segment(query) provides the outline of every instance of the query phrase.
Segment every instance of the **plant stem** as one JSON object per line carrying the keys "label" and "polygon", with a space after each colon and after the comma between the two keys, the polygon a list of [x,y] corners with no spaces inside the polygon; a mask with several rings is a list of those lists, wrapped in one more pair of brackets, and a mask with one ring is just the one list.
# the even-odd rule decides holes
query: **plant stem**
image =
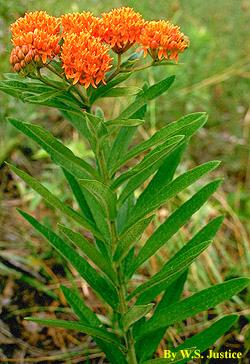
{"label": "plant stem", "polygon": [[[117,266],[115,263],[113,267],[117,275],[117,289],[119,297],[119,311],[121,318],[120,323],[120,327],[123,333],[125,344],[127,348],[127,358],[129,364],[137,364],[137,361],[134,344],[133,334],[131,329],[126,330],[125,332],[122,322],[123,317],[127,312],[129,308],[126,300],[127,294],[127,290],[122,269],[120,262]],[[111,182],[111,179],[108,172],[106,164],[105,157],[102,151],[98,146],[97,155],[96,155],[101,174],[105,183],[109,186]],[[109,222],[111,234],[111,252],[113,256],[118,243],[118,236],[116,228],[115,221],[111,221]]]}

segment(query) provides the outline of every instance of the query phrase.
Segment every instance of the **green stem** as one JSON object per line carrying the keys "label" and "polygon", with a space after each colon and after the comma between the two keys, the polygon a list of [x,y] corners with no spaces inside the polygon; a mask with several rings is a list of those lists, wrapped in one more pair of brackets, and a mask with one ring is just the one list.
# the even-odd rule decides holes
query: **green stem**
{"label": "green stem", "polygon": [[[56,70],[52,65],[48,64],[47,63],[46,68],[47,68],[56,75],[60,78],[71,88],[73,88],[73,91],[75,91],[79,97],[81,102],[83,102],[84,106],[86,106],[87,100],[85,96],[82,92],[77,86],[73,86],[60,72],[56,71]],[[69,92],[75,97],[74,93],[69,88]]]}
{"label": "green stem", "polygon": [[[127,289],[122,268],[120,262],[117,266],[115,263],[113,267],[117,275],[117,289],[119,297],[119,311],[121,318],[120,323],[120,327],[123,333],[125,343],[127,350],[127,358],[129,364],[137,364],[137,361],[134,344],[133,334],[131,329],[125,331],[122,322],[123,317],[127,312],[129,308],[126,301],[127,293]],[[98,163],[104,182],[109,186],[111,182],[111,179],[108,172],[104,155],[102,151],[98,147],[97,153],[97,157]],[[111,251],[112,257],[117,247],[118,241],[118,236],[115,221],[111,221],[109,222],[111,234]]]}

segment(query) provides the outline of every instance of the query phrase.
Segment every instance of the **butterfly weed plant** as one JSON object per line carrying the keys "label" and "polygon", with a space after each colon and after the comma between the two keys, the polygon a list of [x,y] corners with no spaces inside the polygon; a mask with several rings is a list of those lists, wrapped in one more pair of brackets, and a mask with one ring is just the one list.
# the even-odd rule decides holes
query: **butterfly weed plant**
{"label": "butterfly weed plant", "polygon": [[[181,192],[218,167],[219,161],[210,161],[187,171],[176,177],[175,173],[191,137],[205,124],[208,116],[204,113],[192,113],[164,126],[149,138],[136,145],[133,141],[138,126],[143,124],[148,103],[168,91],[174,80],[174,76],[169,76],[150,86],[146,83],[140,88],[133,86],[124,86],[123,82],[138,72],[150,67],[162,67],[162,73],[167,72],[167,65],[178,62],[178,57],[190,44],[178,27],[166,21],[147,21],[131,8],[119,8],[103,14],[99,19],[89,12],[65,14],[58,19],[42,11],[28,13],[11,25],[13,48],[9,59],[15,73],[6,74],[5,78],[0,84],[1,90],[25,102],[57,108],[88,144],[95,157],[85,160],[77,156],[42,126],[9,117],[10,123],[46,151],[56,165],[61,169],[79,207],[75,209],[61,201],[35,178],[9,163],[10,168],[45,200],[67,218],[67,226],[58,222],[57,232],[51,229],[20,209],[20,213],[79,274],[91,288],[105,308],[108,320],[103,323],[93,310],[87,306],[75,289],[62,286],[61,289],[78,320],[51,320],[32,317],[26,318],[43,325],[69,329],[90,335],[105,354],[109,362],[114,364],[157,363],[166,363],[167,359],[152,359],[162,338],[169,327],[229,299],[247,286],[248,278],[237,278],[207,288],[186,298],[182,298],[182,292],[190,266],[209,245],[224,219],[218,216],[205,225],[173,256],[163,264],[160,270],[142,283],[136,284],[133,278],[136,272],[183,227],[219,187],[221,180],[217,179],[205,184],[189,199],[173,211],[148,238],[144,245],[140,245],[141,236],[154,219],[158,209]],[[208,328],[188,339],[174,350],[189,348],[204,351],[226,332],[237,321],[237,315],[229,315],[220,318]],[[110,108],[118,97],[131,96],[134,100],[114,119],[108,120],[97,103],[102,98],[110,98]],[[88,231],[88,238],[78,231]],[[177,355],[175,362],[184,360]],[[76,223],[82,229],[76,230]]]}

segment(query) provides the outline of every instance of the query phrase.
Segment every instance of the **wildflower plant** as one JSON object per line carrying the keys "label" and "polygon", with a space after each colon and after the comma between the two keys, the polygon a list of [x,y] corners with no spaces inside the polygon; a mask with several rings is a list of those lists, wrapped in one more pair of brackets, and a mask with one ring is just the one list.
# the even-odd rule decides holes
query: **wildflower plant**
{"label": "wildflower plant", "polygon": [[[13,49],[9,60],[16,73],[8,74],[0,84],[1,90],[26,102],[57,108],[88,144],[93,152],[94,158],[85,160],[77,156],[43,127],[12,118],[8,120],[13,126],[33,140],[48,153],[54,163],[61,168],[78,204],[78,209],[74,209],[60,200],[36,179],[13,165],[8,166],[50,204],[68,218],[67,226],[59,223],[57,232],[42,224],[26,212],[19,210],[20,214],[74,267],[104,305],[108,319],[104,322],[88,307],[74,288],[61,287],[63,294],[79,321],[50,320],[33,317],[27,319],[44,325],[72,329],[92,336],[105,354],[109,362],[114,364],[165,363],[167,359],[151,359],[167,329],[173,325],[229,299],[247,286],[248,278],[237,278],[207,288],[186,298],[181,298],[189,267],[210,244],[224,217],[216,217],[198,231],[178,252],[162,265],[161,269],[142,283],[136,283],[133,278],[135,273],[177,233],[207,201],[220,185],[221,179],[213,180],[202,187],[188,200],[173,211],[153,232],[142,247],[139,242],[145,230],[154,220],[158,209],[168,201],[218,167],[219,161],[209,161],[175,177],[176,170],[192,135],[205,124],[208,115],[200,112],[186,115],[155,132],[150,138],[136,145],[132,142],[138,126],[142,125],[148,102],[167,92],[175,79],[172,75],[151,86],[145,83],[141,89],[121,84],[136,72],[151,67],[163,66],[178,61],[178,57],[189,45],[188,40],[177,26],[165,21],[146,21],[131,8],[120,8],[104,14],[99,18],[88,12],[68,14],[55,18],[42,11],[28,13],[11,25]],[[237,315],[229,315],[220,318],[208,328],[188,339],[174,350],[189,348],[204,351],[228,330],[237,319]],[[95,107],[103,97],[116,98],[133,95],[134,99],[115,119],[107,120],[99,107]],[[78,231],[88,230],[88,238]],[[184,361],[178,354],[175,362]],[[82,230],[75,230],[75,222]]]}

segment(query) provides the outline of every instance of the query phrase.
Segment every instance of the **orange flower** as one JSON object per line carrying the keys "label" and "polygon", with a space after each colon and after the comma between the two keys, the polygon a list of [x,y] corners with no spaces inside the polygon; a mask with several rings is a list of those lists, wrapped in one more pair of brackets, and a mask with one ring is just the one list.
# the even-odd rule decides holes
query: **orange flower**
{"label": "orange flower", "polygon": [[113,50],[117,53],[122,53],[129,49],[133,44],[138,42],[140,37],[142,26],[143,28],[144,21],[141,15],[133,10],[132,8],[126,7],[115,9],[107,13],[102,13],[102,18],[100,24],[100,36],[102,40],[109,44]]}
{"label": "orange flower", "polygon": [[61,16],[61,19],[63,31],[63,36],[64,36],[69,33],[72,32],[79,35],[82,31],[86,31],[96,37],[99,35],[98,29],[99,27],[100,19],[96,17],[90,12],[84,12],[80,13],[74,12],[76,13],[72,13],[66,14]]}
{"label": "orange flower", "polygon": [[182,52],[188,47],[189,43],[188,39],[181,32],[179,27],[174,25],[169,22],[162,20],[158,21],[150,21],[146,22],[140,36],[140,42],[144,51],[145,56],[148,52],[154,60],[161,60],[162,58],[178,60],[178,55]]}
{"label": "orange flower", "polygon": [[67,79],[73,79],[73,84],[79,83],[84,85],[87,90],[90,84],[95,88],[101,81],[105,84],[105,74],[111,67],[112,58],[108,55],[109,47],[102,43],[100,39],[94,37],[88,33],[82,32],[79,35],[71,33],[65,36],[61,54],[62,66],[65,72]]}
{"label": "orange flower", "polygon": [[34,57],[35,61],[41,61],[46,64],[47,58],[52,59],[58,54],[60,50],[59,41],[61,37],[59,33],[60,33],[60,19],[53,17],[42,11],[37,11],[35,12],[26,13],[23,18],[19,18],[16,22],[11,25],[10,29],[12,33],[12,42],[15,47],[21,47],[26,45],[31,48],[35,53]]}

